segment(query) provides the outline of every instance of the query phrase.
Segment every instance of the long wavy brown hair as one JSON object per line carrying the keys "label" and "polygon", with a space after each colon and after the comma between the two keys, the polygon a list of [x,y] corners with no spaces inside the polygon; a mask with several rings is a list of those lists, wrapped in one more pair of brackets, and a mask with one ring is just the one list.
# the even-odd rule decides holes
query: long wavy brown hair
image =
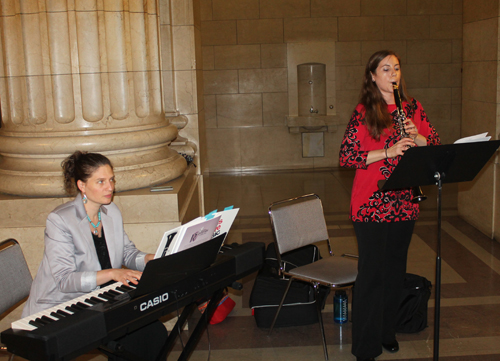
{"label": "long wavy brown hair", "polygon": [[[378,140],[385,129],[392,127],[393,119],[387,108],[387,104],[375,82],[372,81],[372,74],[375,74],[380,62],[388,56],[392,55],[397,58],[401,69],[401,61],[398,55],[394,52],[390,50],[382,50],[373,54],[366,65],[360,97],[360,102],[365,108],[365,122],[370,134],[374,139]],[[407,101],[406,86],[401,72],[399,89],[402,101]]]}

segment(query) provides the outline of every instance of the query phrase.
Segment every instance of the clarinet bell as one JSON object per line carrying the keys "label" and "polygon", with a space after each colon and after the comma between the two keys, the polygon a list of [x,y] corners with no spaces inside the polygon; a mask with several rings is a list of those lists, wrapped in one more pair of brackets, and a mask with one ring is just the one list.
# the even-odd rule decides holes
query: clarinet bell
{"label": "clarinet bell", "polygon": [[419,187],[416,187],[412,188],[413,197],[412,200],[413,203],[418,203],[423,201],[427,199],[427,196],[423,194],[421,187],[417,186]]}

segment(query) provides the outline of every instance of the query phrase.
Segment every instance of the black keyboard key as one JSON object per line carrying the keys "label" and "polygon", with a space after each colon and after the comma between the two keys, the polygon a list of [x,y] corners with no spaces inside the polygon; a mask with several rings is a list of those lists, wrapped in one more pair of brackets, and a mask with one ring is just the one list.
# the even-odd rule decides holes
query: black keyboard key
{"label": "black keyboard key", "polygon": [[108,301],[112,301],[114,300],[114,296],[104,293],[100,294],[99,293],[98,297],[105,299]]}
{"label": "black keyboard key", "polygon": [[90,307],[92,307],[86,304],[81,302],[77,302],[77,304],[75,304],[83,309],[85,309]]}
{"label": "black keyboard key", "polygon": [[59,313],[55,312],[51,312],[50,316],[51,315],[54,318],[58,319],[62,319],[66,317],[67,316],[64,316]]}
{"label": "black keyboard key", "polygon": [[72,304],[71,307],[79,311],[80,311],[86,308],[87,307],[83,307],[77,304]]}
{"label": "black keyboard key", "polygon": [[117,296],[121,294],[121,293],[114,290],[109,290],[105,293],[109,293],[109,294]]}
{"label": "black keyboard key", "polygon": [[126,285],[120,285],[122,286],[118,287],[118,289],[123,290],[125,291],[123,292],[126,292],[134,290],[135,289]]}
{"label": "black keyboard key", "polygon": [[47,316],[44,315],[40,318],[43,320],[47,322],[48,323],[56,322],[55,321],[55,320]]}
{"label": "black keyboard key", "polygon": [[71,316],[71,314],[60,309],[59,308],[56,312],[56,313],[62,315],[60,316],[66,317]]}
{"label": "black keyboard key", "polygon": [[36,317],[35,322],[41,323],[39,324],[46,325],[50,323],[51,322],[46,321],[41,318],[37,318]]}
{"label": "black keyboard key", "polygon": [[31,320],[30,322],[29,320],[29,324],[36,327],[42,327],[45,325],[34,320]]}
{"label": "black keyboard key", "polygon": [[98,303],[99,302],[94,301],[90,299],[85,299],[84,302],[89,304],[94,305]]}
{"label": "black keyboard key", "polygon": [[93,297],[93,296],[89,299],[98,303],[104,303],[107,302],[103,300],[96,297]]}
{"label": "black keyboard key", "polygon": [[67,306],[65,309],[73,313],[75,313],[79,311],[79,310],[72,306]]}

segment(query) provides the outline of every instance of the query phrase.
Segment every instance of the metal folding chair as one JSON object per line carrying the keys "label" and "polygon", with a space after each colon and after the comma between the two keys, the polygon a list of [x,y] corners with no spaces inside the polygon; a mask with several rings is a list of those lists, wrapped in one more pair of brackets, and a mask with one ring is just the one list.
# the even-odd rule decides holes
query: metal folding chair
{"label": "metal folding chair", "polygon": [[[269,336],[271,334],[288,292],[293,281],[299,281],[311,283],[314,288],[319,322],[322,338],[325,360],[329,360],[322,318],[321,304],[318,300],[320,285],[336,288],[345,288],[353,285],[357,275],[357,261],[352,259],[333,255],[320,198],[314,194],[310,194],[273,203],[269,207],[269,214],[275,241],[276,251],[280,267],[280,275],[289,278],[288,284],[269,330]],[[319,241],[327,241],[329,255],[313,263],[286,271],[280,256],[285,253]]]}
{"label": "metal folding chair", "polygon": [[[16,240],[12,239],[8,239],[0,243],[0,316],[7,312],[23,300],[28,297],[30,290],[32,281],[32,277],[20,246]],[[3,352],[6,349],[0,342],[0,348]],[[8,360],[13,360],[14,356],[12,354]]]}

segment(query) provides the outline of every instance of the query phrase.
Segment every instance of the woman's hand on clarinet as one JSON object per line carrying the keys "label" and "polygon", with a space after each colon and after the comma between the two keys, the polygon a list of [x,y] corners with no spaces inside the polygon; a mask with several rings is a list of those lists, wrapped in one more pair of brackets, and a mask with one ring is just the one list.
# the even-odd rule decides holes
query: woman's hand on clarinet
{"label": "woman's hand on clarinet", "polygon": [[410,118],[408,118],[405,123],[404,127],[405,131],[409,136],[411,138],[414,140],[418,137],[419,133],[417,128]]}
{"label": "woman's hand on clarinet", "polygon": [[404,152],[411,147],[415,146],[415,142],[410,138],[403,138],[400,140],[395,144],[394,145],[387,149],[387,158],[393,158],[400,155],[404,155]]}

